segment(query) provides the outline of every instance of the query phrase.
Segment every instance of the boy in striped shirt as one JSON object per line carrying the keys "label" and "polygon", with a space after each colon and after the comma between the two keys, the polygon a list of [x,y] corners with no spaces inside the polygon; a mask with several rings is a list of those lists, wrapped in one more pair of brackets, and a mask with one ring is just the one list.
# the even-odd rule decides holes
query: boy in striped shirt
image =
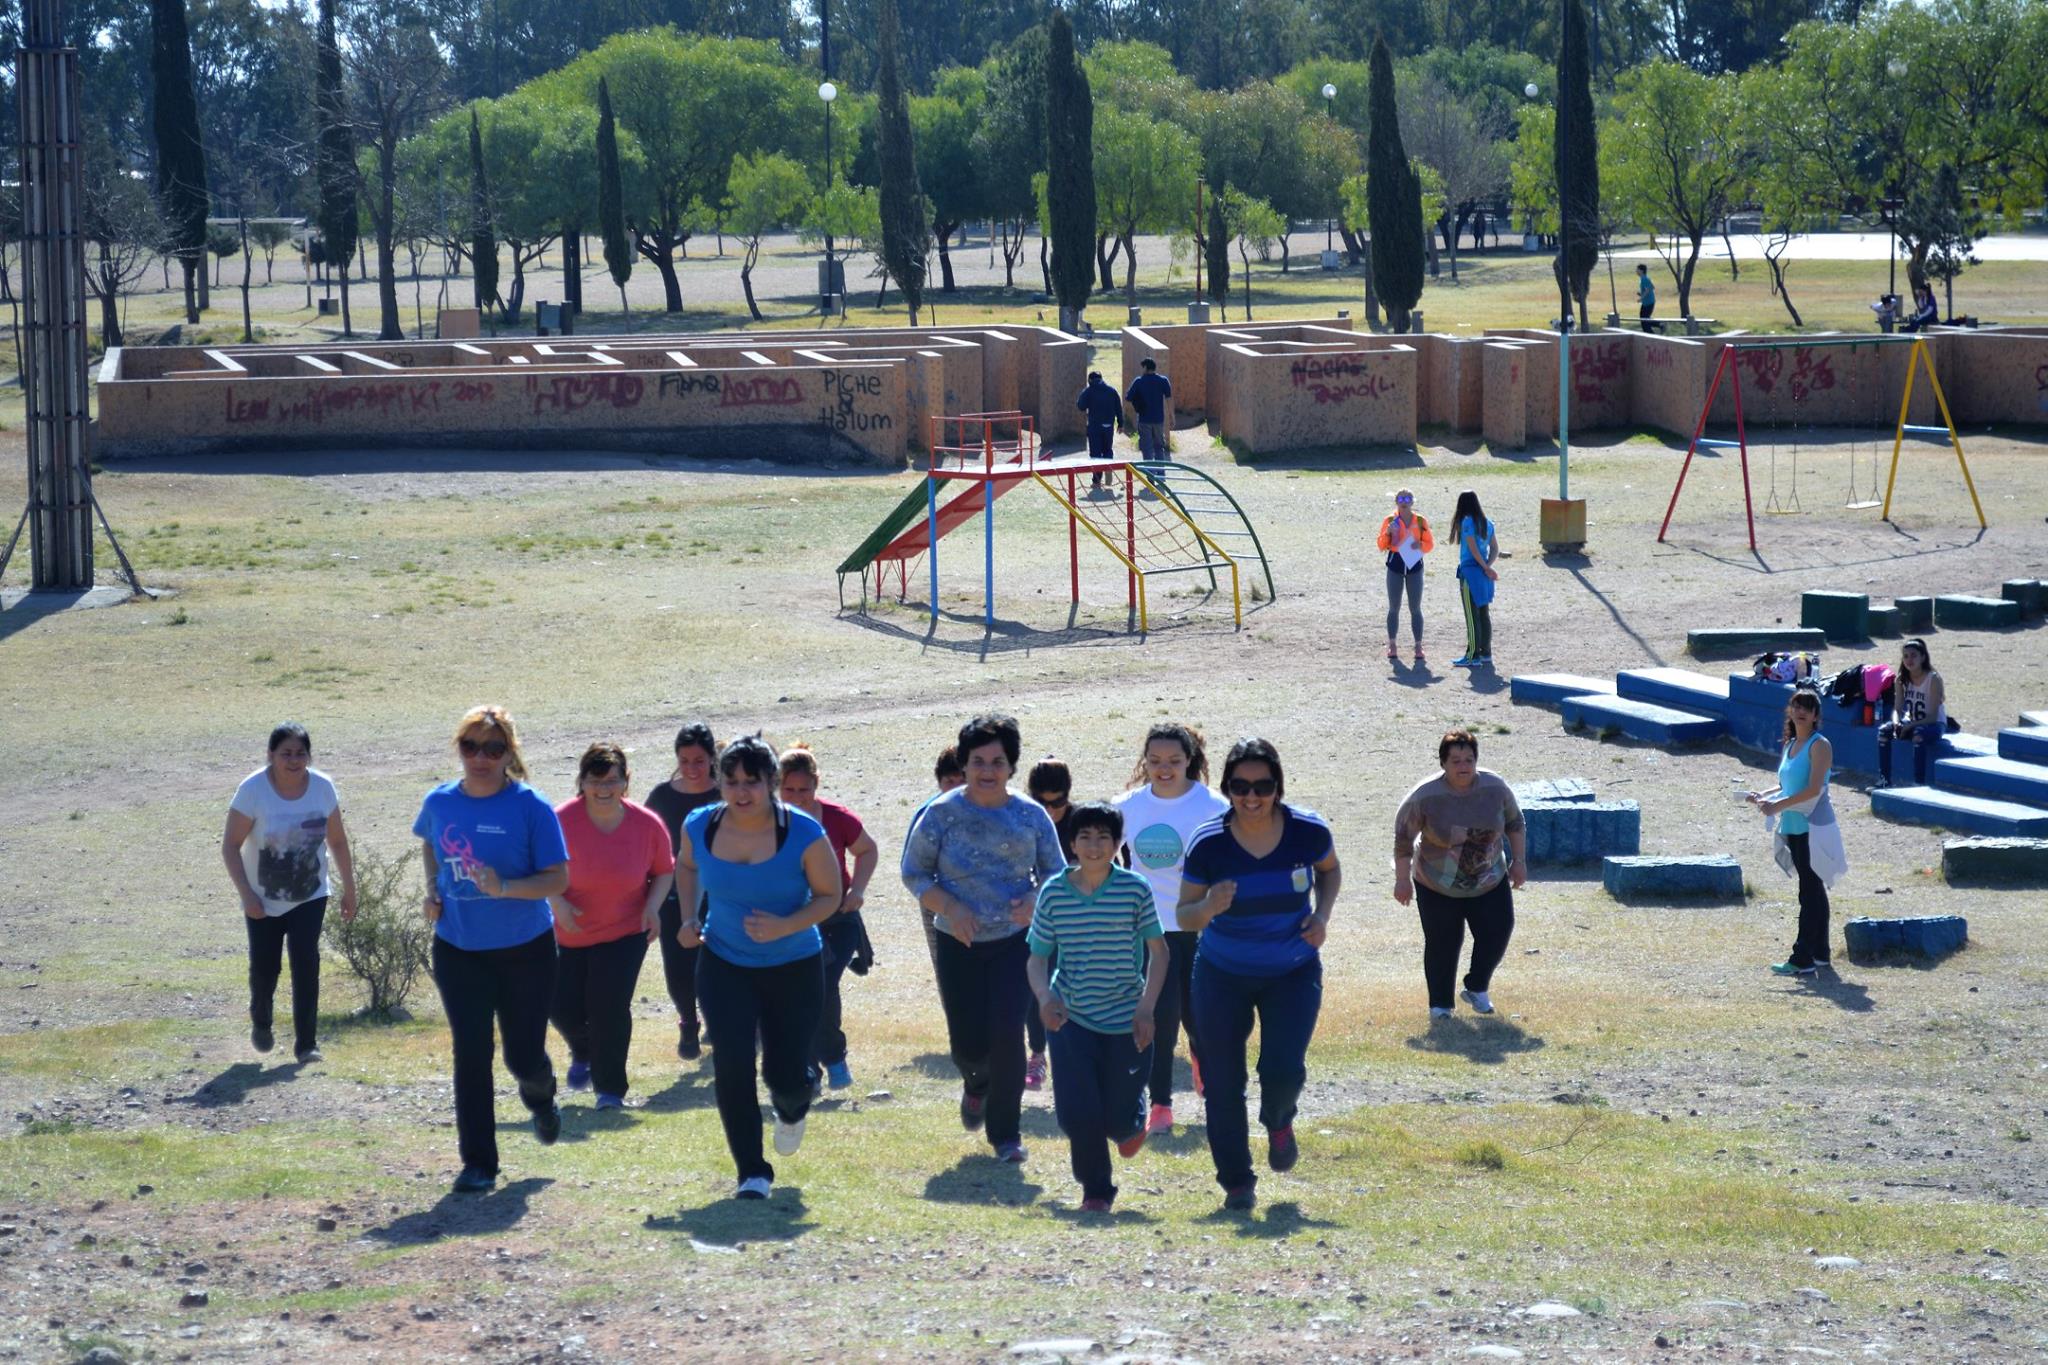
{"label": "boy in striped shirt", "polygon": [[1155,1005],[1166,978],[1169,957],[1150,885],[1144,877],[1114,862],[1122,837],[1122,815],[1114,806],[1099,802],[1080,805],[1071,810],[1074,865],[1042,886],[1028,933],[1028,977],[1049,1036],[1056,1119],[1070,1142],[1072,1169],[1083,1190],[1083,1212],[1108,1212],[1117,1193],[1107,1146],[1114,1141],[1123,1157],[1133,1156],[1145,1142],[1143,1094],[1149,1076]]}

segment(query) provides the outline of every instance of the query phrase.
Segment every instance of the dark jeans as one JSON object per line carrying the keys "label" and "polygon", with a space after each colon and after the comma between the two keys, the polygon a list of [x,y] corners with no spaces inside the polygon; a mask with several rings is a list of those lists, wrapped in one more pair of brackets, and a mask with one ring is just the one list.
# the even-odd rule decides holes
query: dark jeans
{"label": "dark jeans", "polygon": [[1795,966],[1806,967],[1829,959],[1830,906],[1825,885],[1811,867],[1810,837],[1808,833],[1786,834],[1786,842],[1797,873],[1799,910],[1797,934],[1789,959]]}
{"label": "dark jeans", "polygon": [[857,911],[849,915],[839,915],[821,925],[823,976],[824,991],[819,1026],[809,1074],[814,1084],[821,1068],[846,1061],[848,1045],[843,1029],[842,978],[859,950],[864,926]]}
{"label": "dark jeans", "polygon": [[323,896],[302,903],[282,916],[245,919],[249,959],[250,1015],[253,1026],[269,1029],[272,1025],[274,995],[285,956],[288,952],[292,983],[292,1008],[296,1053],[316,1047],[320,964],[319,944],[328,898]]}
{"label": "dark jeans", "polygon": [[1474,602],[1470,583],[1464,574],[1459,573],[1460,594],[1467,626],[1467,658],[1491,658],[1491,633],[1490,604],[1481,605]]}
{"label": "dark jeans", "polygon": [[1449,896],[1416,882],[1414,888],[1424,939],[1423,963],[1430,1007],[1453,1008],[1456,971],[1467,924],[1471,929],[1473,944],[1470,966],[1463,983],[1468,990],[1488,991],[1491,975],[1504,955],[1514,929],[1513,893],[1505,878],[1485,894],[1469,897]]}
{"label": "dark jeans", "polygon": [[1913,745],[1914,779],[1917,786],[1926,784],[1932,751],[1947,729],[1944,722],[1926,722],[1916,725],[1899,722],[1889,722],[1879,727],[1877,738],[1877,748],[1881,777],[1889,784],[1892,774],[1892,750],[1895,739],[1908,739]]}
{"label": "dark jeans", "polygon": [[1199,1064],[1200,1052],[1191,1000],[1191,981],[1199,934],[1191,931],[1167,931],[1164,936],[1170,952],[1169,970],[1155,1007],[1156,1038],[1152,1050],[1149,1087],[1151,1103],[1171,1107],[1173,1095],[1173,1064],[1178,1033],[1185,1027],[1190,1058]]}
{"label": "dark jeans", "polygon": [[693,947],[684,947],[676,940],[682,921],[678,903],[672,896],[661,908],[659,937],[666,987],[685,1032],[694,1037],[698,1032],[697,961],[700,949]]}
{"label": "dark jeans", "polygon": [[1219,969],[1197,954],[1193,972],[1192,997],[1203,1048],[1204,1093],[1208,1140],[1219,1183],[1226,1191],[1254,1186],[1245,1103],[1248,1080],[1246,1050],[1255,1015],[1262,1033],[1257,1068],[1261,1087],[1260,1123],[1269,1130],[1291,1128],[1306,1075],[1305,1054],[1318,1017],[1322,993],[1322,970],[1319,957],[1279,977],[1252,977]]}
{"label": "dark jeans", "polygon": [[1388,606],[1386,625],[1389,642],[1398,638],[1401,600],[1405,592],[1413,638],[1418,646],[1422,642],[1423,622],[1421,601],[1423,586],[1423,564],[1419,561],[1413,569],[1404,570],[1389,566],[1386,571]]}
{"label": "dark jeans", "polygon": [[436,936],[432,948],[433,972],[453,1039],[455,1100],[459,1148],[463,1164],[495,1174],[499,1170],[492,1061],[494,1022],[502,1044],[505,1066],[517,1082],[521,1100],[532,1113],[545,1112],[553,1102],[557,1087],[546,1045],[548,1013],[556,982],[557,949],[551,929],[525,943],[500,949],[464,950]]}
{"label": "dark jeans", "polygon": [[1142,1128],[1144,1080],[1150,1049],[1140,1052],[1128,1031],[1113,1035],[1097,1032],[1071,1020],[1047,1036],[1052,1054],[1055,1117],[1070,1143],[1072,1170],[1086,1198],[1114,1199],[1118,1189],[1113,1182],[1109,1143],[1130,1137]]}
{"label": "dark jeans", "polygon": [[1116,427],[1112,424],[1099,424],[1089,423],[1087,429],[1090,458],[1107,460],[1113,457],[1113,438]]}
{"label": "dark jeans", "polygon": [[986,1134],[991,1144],[999,1147],[1019,1140],[1025,1063],[1025,1017],[1032,999],[1026,975],[1028,949],[1024,932],[1000,940],[966,946],[947,933],[939,936],[937,944],[940,996],[947,1023],[952,1058],[960,1073],[966,1093],[984,1099]]}
{"label": "dark jeans", "polygon": [[793,1123],[807,1115],[813,1093],[807,1072],[817,1035],[824,990],[822,953],[770,967],[746,967],[729,963],[707,945],[698,954],[697,994],[712,1033],[727,1042],[713,1050],[714,1090],[721,1121],[740,1182],[757,1176],[773,1180],[774,1168],[763,1158],[755,1049],[747,1040],[759,1038],[759,1072],[776,1113],[783,1121]]}
{"label": "dark jeans", "polygon": [[631,1006],[647,948],[646,934],[637,932],[615,940],[584,947],[559,948],[557,984],[550,1017],[567,1043],[572,1060],[590,1064],[594,1089],[601,1094],[623,1096],[628,1088],[626,1065],[633,1029]]}

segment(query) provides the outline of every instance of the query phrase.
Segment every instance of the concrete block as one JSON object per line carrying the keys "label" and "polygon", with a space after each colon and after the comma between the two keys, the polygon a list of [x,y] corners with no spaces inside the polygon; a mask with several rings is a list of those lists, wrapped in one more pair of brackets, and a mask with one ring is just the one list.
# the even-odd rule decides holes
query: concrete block
{"label": "concrete block", "polygon": [[1895,822],[1925,825],[1968,833],[2007,837],[2048,837],[2048,811],[2009,801],[1920,786],[1878,789],[1871,792],[1871,810],[1876,817]]}
{"label": "concrete block", "polygon": [[1972,837],[1945,841],[1943,856],[1943,877],[1953,885],[1996,885],[2048,887],[2048,839],[2029,838]]}
{"label": "concrete block", "polygon": [[1510,679],[1510,700],[1516,704],[1557,705],[1570,696],[1615,692],[1616,683],[1567,673],[1516,675]]}
{"label": "concrete block", "polygon": [[1743,897],[1743,874],[1739,863],[1724,854],[1686,857],[1608,856],[1603,860],[1603,885],[1608,894],[1618,900],[1673,901],[1740,901]]}
{"label": "concrete block", "polygon": [[1870,638],[1870,602],[1867,594],[1819,590],[1802,592],[1801,605],[1801,626],[1821,629],[1831,641],[1859,642]]}
{"label": "concrete block", "polygon": [[1691,630],[1687,632],[1687,652],[1697,659],[1716,659],[1758,655],[1767,652],[1819,651],[1825,648],[1827,637],[1822,630],[1810,628],[1769,627],[1765,628],[1719,628]]}
{"label": "concrete block", "polygon": [[2044,593],[2048,593],[2048,585],[2038,580],[2007,580],[2001,587],[2001,598],[2020,604],[2022,619],[2031,620],[2041,618],[2044,610]]}
{"label": "concrete block", "polygon": [[1616,693],[1625,698],[1709,714],[1720,715],[1726,711],[1729,695],[1729,681],[1724,677],[1715,677],[1675,668],[1649,668],[1623,671],[1616,678]]}
{"label": "concrete block", "polygon": [[1961,595],[1941,595],[1934,598],[1934,617],[1936,626],[1941,629],[1998,629],[2020,624],[2022,619],[2021,603],[2001,598]]}
{"label": "concrete block", "polygon": [[1590,802],[1596,799],[1593,788],[1581,778],[1566,777],[1513,785],[1513,789],[1518,803],[1524,806],[1537,802]]}
{"label": "concrete block", "polygon": [[1614,731],[1644,742],[1670,747],[1712,742],[1728,730],[1723,718],[1600,694],[1566,698],[1560,705],[1561,718],[1566,729],[1589,728],[1604,732]]}
{"label": "concrete block", "polygon": [[1896,604],[1881,606],[1872,605],[1868,614],[1868,627],[1871,639],[1887,639],[1898,638],[1904,634],[1904,614]]}
{"label": "concrete block", "polygon": [[1640,806],[1634,801],[1587,801],[1533,801],[1520,804],[1526,824],[1526,850],[1531,866],[1567,866],[1594,863],[1610,855],[1632,855],[1640,852]]}
{"label": "concrete block", "polygon": [[1962,948],[1967,942],[1967,923],[1961,916],[1929,916],[1895,919],[1851,918],[1844,928],[1850,957],[1860,959],[1897,955],[1939,958]]}
{"label": "concrete block", "polygon": [[2035,764],[2048,764],[2048,727],[2020,726],[2002,729],[1997,736],[1998,755],[2004,759]]}
{"label": "concrete block", "polygon": [[1933,598],[1926,596],[1901,596],[1894,599],[1894,607],[1899,613],[1899,628],[1903,635],[1921,635],[1934,626],[1934,613]]}
{"label": "concrete block", "polygon": [[[1996,756],[1937,758],[1929,767],[1930,782],[1937,787],[1973,793],[2040,807],[2048,815],[2048,768],[2036,763],[2017,761]],[[1902,756],[1899,746],[1894,753],[1895,761]]]}

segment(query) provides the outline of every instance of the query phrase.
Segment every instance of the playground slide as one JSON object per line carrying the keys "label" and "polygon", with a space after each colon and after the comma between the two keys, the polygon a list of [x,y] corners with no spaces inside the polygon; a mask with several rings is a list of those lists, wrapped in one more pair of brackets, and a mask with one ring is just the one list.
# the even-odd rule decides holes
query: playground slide
{"label": "playground slide", "polygon": [[[863,571],[875,562],[909,559],[927,550],[936,539],[943,538],[983,509],[983,488],[980,482],[972,482],[940,506],[935,536],[925,514],[929,495],[922,479],[837,570],[839,574]],[[992,480],[994,498],[1000,498],[1030,477],[1022,471],[1014,477]]]}

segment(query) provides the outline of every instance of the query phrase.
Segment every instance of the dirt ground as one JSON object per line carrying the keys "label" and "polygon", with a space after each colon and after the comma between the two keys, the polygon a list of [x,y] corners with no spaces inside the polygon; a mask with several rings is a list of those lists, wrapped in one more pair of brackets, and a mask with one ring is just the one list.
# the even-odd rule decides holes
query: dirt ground
{"label": "dirt ground", "polygon": [[[1154,588],[1150,634],[1131,629],[1120,572],[1083,548],[1081,603],[1067,602],[1066,528],[1054,503],[1027,489],[998,504],[996,625],[983,629],[980,528],[941,544],[942,619],[932,627],[921,599],[841,611],[832,571],[911,480],[589,454],[295,454],[114,464],[96,487],[159,601],[49,616],[0,616],[0,1359],[77,1359],[96,1343],[132,1359],[910,1359],[1758,1359],[2031,1360],[2046,1355],[2048,1073],[2037,1021],[2048,995],[2038,893],[1951,889],[1939,879],[1941,832],[1876,822],[1855,780],[1837,793],[1853,870],[1834,890],[1836,973],[1810,985],[1772,978],[1796,912],[1759,824],[1730,794],[1769,781],[1763,758],[1725,747],[1680,754],[1566,733],[1553,712],[1509,703],[1511,673],[1696,665],[1682,654],[1688,627],[1797,622],[1802,588],[1930,594],[2048,575],[2048,450],[2036,437],[1966,434],[1991,527],[1979,533],[1952,460],[1933,445],[1907,450],[1892,526],[1842,506],[1871,473],[1870,433],[1802,434],[1797,514],[1760,516],[1750,554],[1732,458],[1696,465],[1667,545],[1654,540],[1680,456],[1664,439],[1603,437],[1572,449],[1572,490],[1591,502],[1588,554],[1546,561],[1534,543],[1538,499],[1557,487],[1556,452],[1451,448],[1240,465],[1191,429],[1178,453],[1226,481],[1261,531],[1278,591],[1233,627],[1227,602],[1174,579]],[[630,745],[636,792],[666,777],[668,739],[686,718],[817,748],[828,794],[862,812],[892,861],[937,749],[973,710],[1017,713],[1028,753],[1066,757],[1082,797],[1120,791],[1153,718],[1193,721],[1219,754],[1239,734],[1271,737],[1287,761],[1288,797],[1331,819],[1345,871],[1295,1173],[1266,1180],[1256,1219],[1218,1219],[1197,1104],[1184,1098],[1176,1137],[1136,1159],[1110,1228],[1080,1222],[1048,1095],[1030,1100],[1031,1161],[1021,1177],[969,1152],[915,916],[885,869],[867,911],[881,966],[848,989],[856,1088],[825,1103],[769,1206],[736,1208],[703,1065],[677,1068],[657,971],[642,975],[634,1109],[600,1117],[578,1098],[558,1148],[535,1148],[503,1094],[507,1184],[487,1200],[455,1201],[445,1047],[429,985],[398,1027],[350,1022],[351,986],[330,959],[327,1064],[302,1070],[247,1051],[241,930],[217,860],[221,810],[278,718],[304,720],[360,845],[400,853],[421,792],[453,772],[448,732],[481,699],[512,707],[542,791],[562,796],[583,745],[604,736]],[[1753,889],[1738,908],[1619,906],[1588,872],[1541,873],[1523,893],[1492,1020],[1425,1027],[1416,920],[1388,894],[1392,812],[1453,723],[1480,734],[1483,764],[1516,781],[1572,776],[1642,804],[1645,853],[1732,853]],[[1460,488],[1478,489],[1504,540],[1492,675],[1449,668],[1462,643],[1446,556],[1429,569],[1428,667],[1387,663],[1377,520],[1399,485],[1441,526]],[[1956,716],[1982,734],[2048,704],[2041,628],[1931,635]],[[1964,913],[1972,946],[1934,967],[1852,964],[1838,946],[1848,916]],[[1758,500],[1791,493],[1791,434],[1753,451]],[[1827,668],[1893,651],[1831,647]],[[0,501],[21,496],[20,462],[7,462]]]}

